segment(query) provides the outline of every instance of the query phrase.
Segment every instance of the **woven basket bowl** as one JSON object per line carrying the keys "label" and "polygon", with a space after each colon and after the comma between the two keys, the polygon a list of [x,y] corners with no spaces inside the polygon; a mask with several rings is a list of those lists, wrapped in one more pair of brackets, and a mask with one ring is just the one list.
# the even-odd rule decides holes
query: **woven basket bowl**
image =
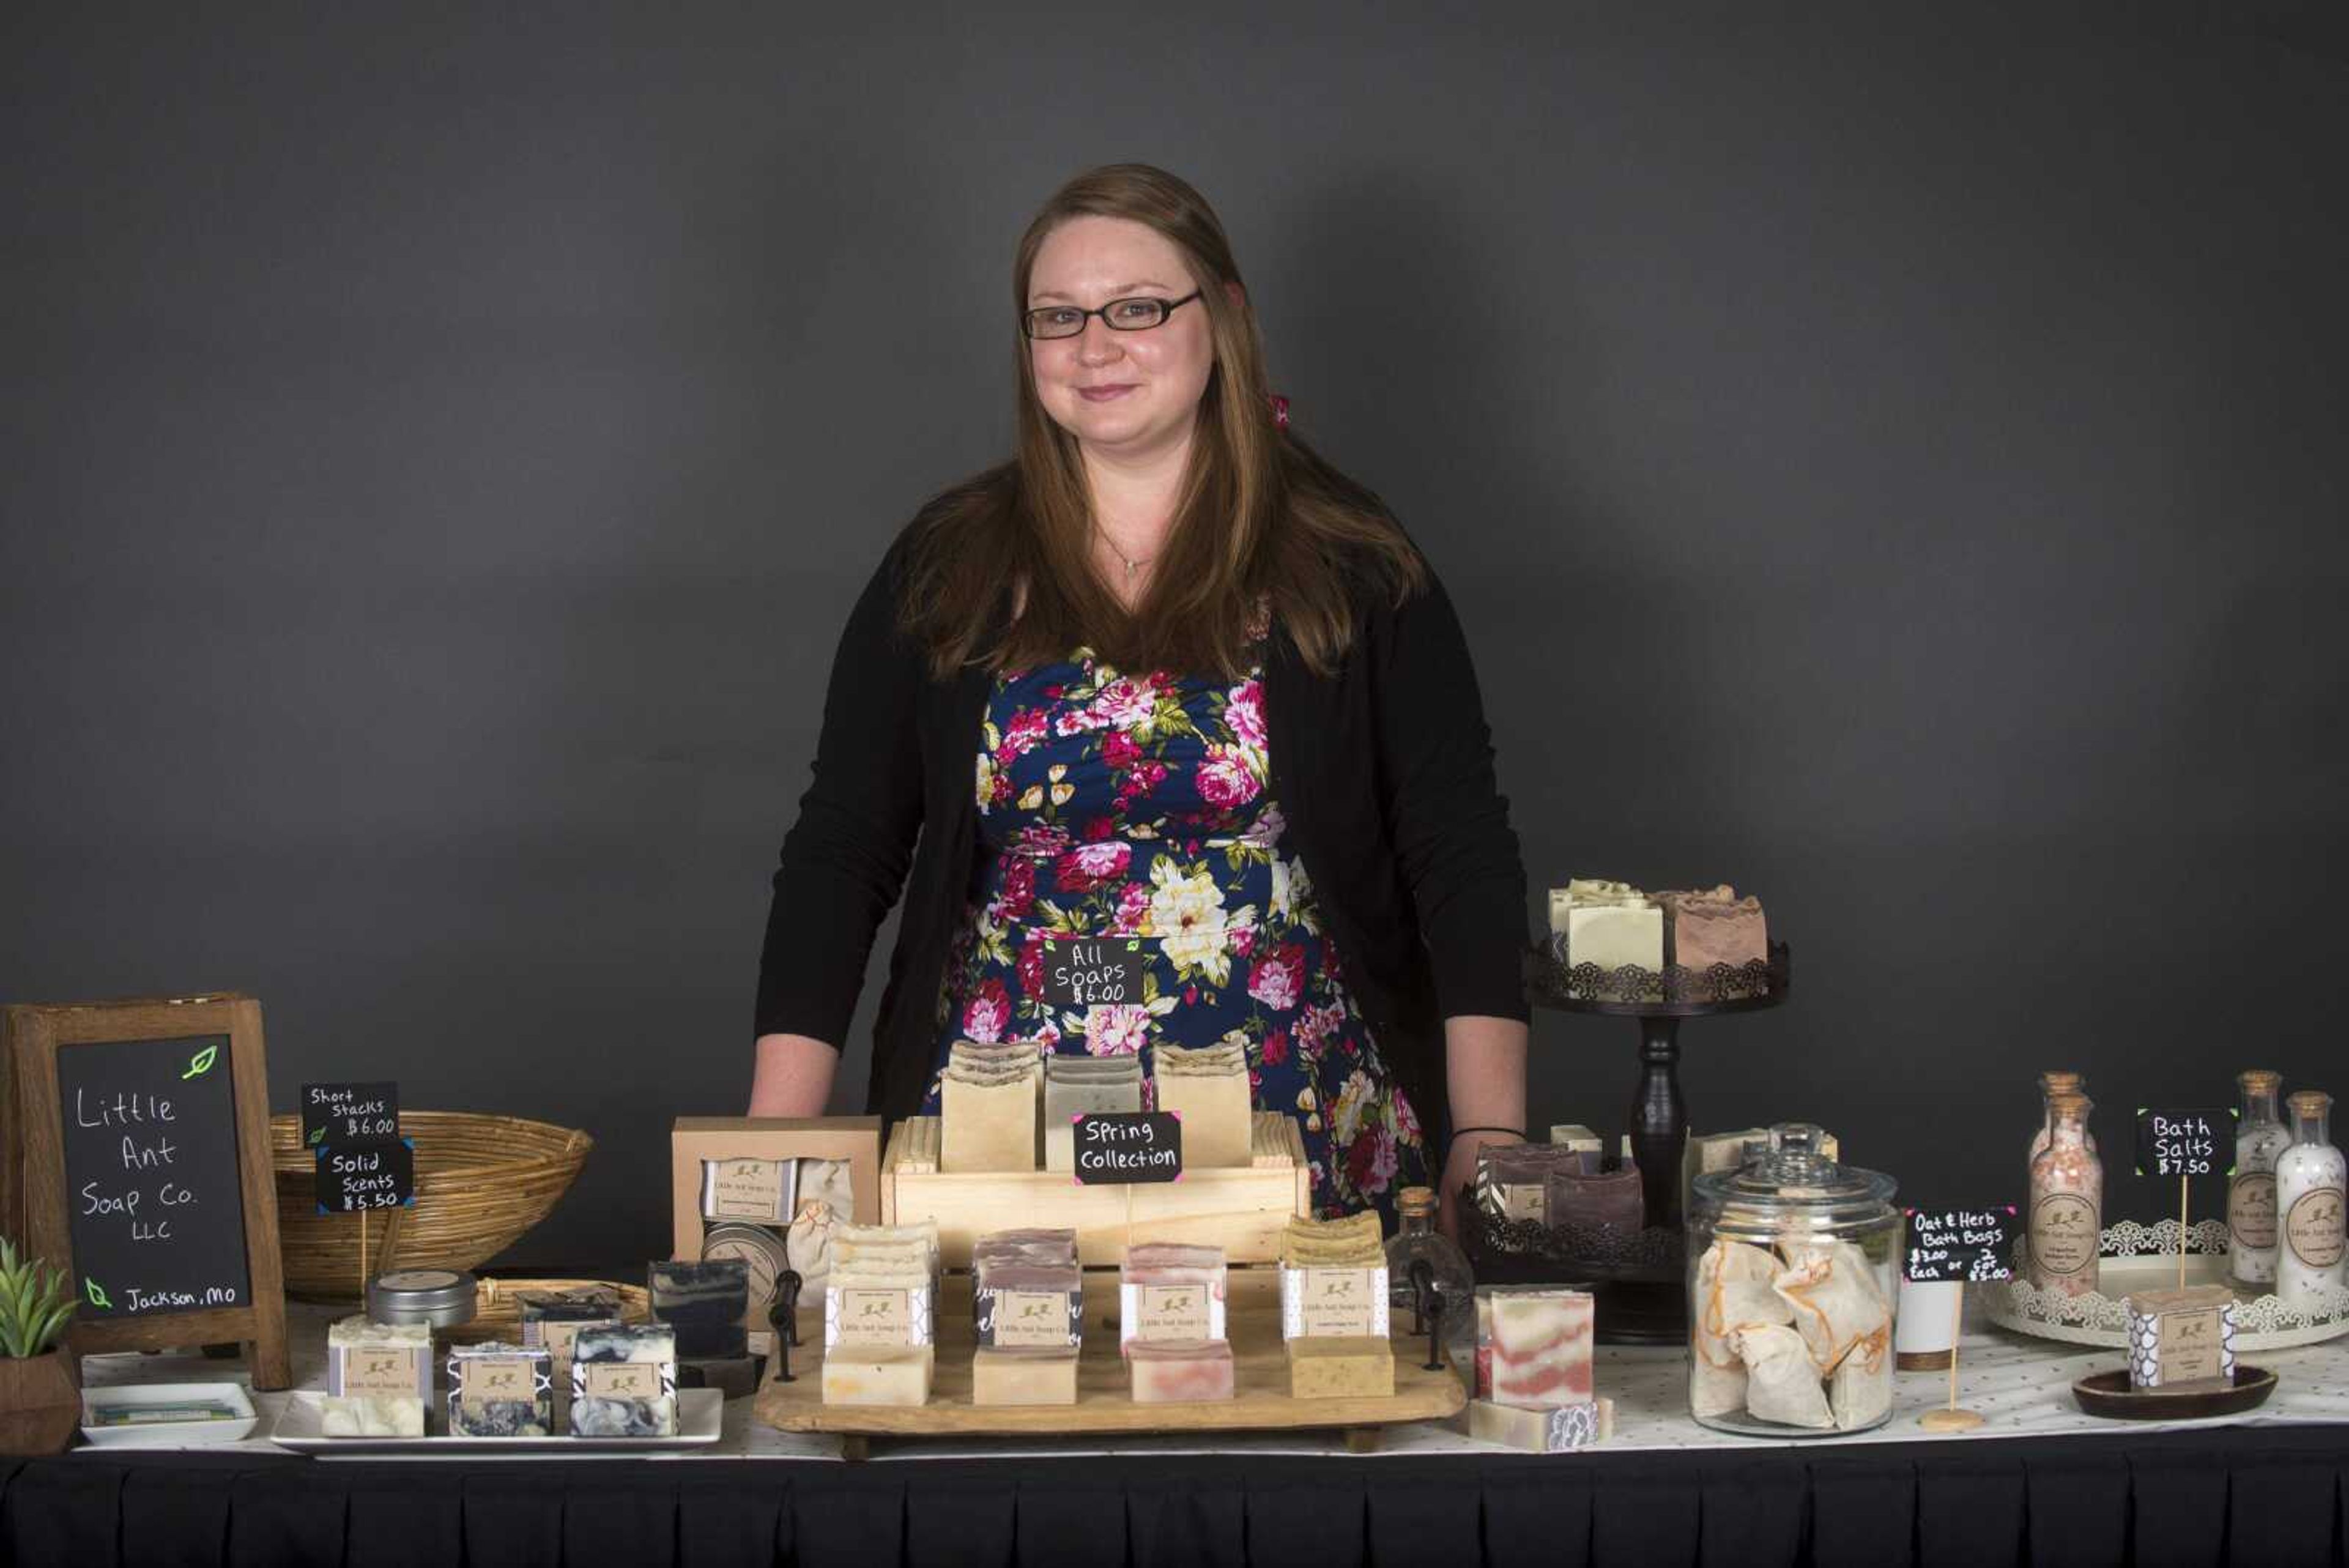
{"label": "woven basket bowl", "polygon": [[316,1201],[315,1155],[301,1144],[298,1116],[273,1116],[271,1129],[285,1290],[296,1298],[335,1303],[362,1297],[361,1220],[366,1223],[367,1274],[397,1268],[471,1269],[511,1245],[547,1215],[571,1184],[595,1142],[588,1133],[535,1120],[494,1115],[402,1109],[401,1130],[415,1145],[416,1204],[367,1214],[319,1215]]}

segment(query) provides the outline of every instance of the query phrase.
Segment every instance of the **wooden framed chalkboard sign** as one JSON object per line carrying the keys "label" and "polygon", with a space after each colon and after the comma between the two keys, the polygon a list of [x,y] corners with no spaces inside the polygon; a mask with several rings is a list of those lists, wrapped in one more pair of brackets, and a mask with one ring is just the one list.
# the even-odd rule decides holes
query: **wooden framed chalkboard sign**
{"label": "wooden framed chalkboard sign", "polygon": [[12,1175],[21,1173],[23,1224],[29,1250],[72,1276],[78,1299],[67,1340],[75,1354],[243,1342],[254,1387],[278,1389],[290,1385],[260,1004],[249,997],[223,994],[170,1000],[7,1007],[5,1016],[10,1090],[5,1108],[6,1157]]}

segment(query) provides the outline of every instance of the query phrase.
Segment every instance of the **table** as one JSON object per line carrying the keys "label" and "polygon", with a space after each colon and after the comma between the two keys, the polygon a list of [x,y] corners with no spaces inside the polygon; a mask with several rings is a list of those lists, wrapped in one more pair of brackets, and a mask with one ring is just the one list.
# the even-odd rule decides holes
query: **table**
{"label": "table", "polygon": [[[1075,1450],[1069,1443],[878,1445],[870,1462],[843,1463],[833,1440],[767,1432],[733,1401],[719,1452],[662,1459],[306,1460],[255,1440],[215,1449],[130,1455],[92,1450],[0,1465],[0,1541],[14,1563],[852,1563],[1116,1564],[1409,1563],[1738,1564],[2290,1563],[2341,1562],[2343,1480],[2349,1462],[2349,1345],[2262,1356],[2286,1381],[2268,1407],[2244,1422],[2153,1428],[2092,1421],[2070,1407],[2069,1379],[2116,1361],[1974,1326],[1964,1342],[1965,1401],[1993,1418],[1983,1433],[1956,1439],[1923,1436],[1913,1420],[1946,1386],[1942,1375],[1903,1374],[1893,1423],[1874,1435],[1806,1442],[1760,1443],[1703,1432],[1682,1417],[1677,1355],[1642,1347],[1602,1349],[1598,1380],[1622,1407],[1617,1442],[1592,1453],[1542,1459],[1490,1448],[1439,1426],[1396,1428],[1379,1455],[1346,1457],[1335,1437],[1137,1439]],[[92,1365],[92,1382],[216,1373],[217,1365],[189,1357]],[[296,1313],[297,1376],[313,1376],[324,1324]]]}

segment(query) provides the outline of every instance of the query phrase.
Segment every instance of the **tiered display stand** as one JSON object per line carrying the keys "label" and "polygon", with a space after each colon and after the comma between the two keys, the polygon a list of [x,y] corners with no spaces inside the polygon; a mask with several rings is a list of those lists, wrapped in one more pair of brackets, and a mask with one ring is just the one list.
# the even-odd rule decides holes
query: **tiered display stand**
{"label": "tiered display stand", "polygon": [[[822,1301],[802,1303],[800,1345],[788,1355],[792,1381],[781,1380],[781,1357],[773,1358],[755,1406],[757,1418],[781,1430],[842,1434],[854,1458],[873,1439],[1095,1437],[1196,1431],[1343,1429],[1353,1449],[1374,1448],[1382,1425],[1453,1417],[1464,1407],[1464,1386],[1449,1366],[1431,1367],[1427,1335],[1411,1336],[1409,1312],[1394,1313],[1395,1390],[1390,1397],[1293,1399],[1281,1332],[1277,1265],[1282,1232],[1290,1216],[1310,1214],[1309,1172],[1294,1117],[1257,1113],[1250,1167],[1187,1170],[1173,1183],[1084,1187],[1065,1173],[957,1173],[938,1170],[938,1121],[911,1117],[893,1130],[882,1161],[881,1200],[885,1223],[937,1222],[945,1281],[935,1312],[936,1360],[931,1400],[922,1407],[833,1406],[822,1401]],[[988,1231],[1025,1226],[1074,1227],[1085,1275],[1084,1330],[1075,1406],[978,1407],[971,1402],[972,1316],[968,1269],[973,1241]],[[1222,1245],[1229,1262],[1226,1327],[1235,1357],[1236,1397],[1226,1401],[1135,1405],[1119,1347],[1117,1265],[1128,1246],[1145,1241]]]}
{"label": "tiered display stand", "polygon": [[1633,1158],[1641,1174],[1647,1226],[1640,1232],[1557,1231],[1531,1220],[1494,1220],[1470,1201],[1461,1205],[1471,1258],[1480,1281],[1500,1282],[1540,1281],[1588,1284],[1597,1296],[1598,1338],[1608,1343],[1678,1344],[1687,1339],[1686,1242],[1680,1182],[1688,1137],[1685,1103],[1678,1076],[1682,1021],[1759,1011],[1782,1004],[1791,989],[1790,954],[1785,943],[1772,942],[1768,961],[1697,970],[1670,964],[1661,972],[1630,966],[1609,971],[1588,964],[1569,969],[1546,946],[1530,950],[1526,961],[1527,994],[1533,1004],[1566,1012],[1633,1019],[1639,1025],[1640,1074],[1628,1121]]}

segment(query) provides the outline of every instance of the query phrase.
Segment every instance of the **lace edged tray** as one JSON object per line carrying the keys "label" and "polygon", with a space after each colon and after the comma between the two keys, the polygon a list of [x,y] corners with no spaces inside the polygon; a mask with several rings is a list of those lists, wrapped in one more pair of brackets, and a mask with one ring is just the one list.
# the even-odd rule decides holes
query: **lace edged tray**
{"label": "lace edged tray", "polygon": [[1563,961],[1555,937],[1549,944],[1531,947],[1526,956],[1526,981],[1530,998],[1540,1004],[1570,1011],[1683,1016],[1713,1012],[1749,1010],[1776,1004],[1791,987],[1790,954],[1786,943],[1770,942],[1768,961],[1751,961],[1741,966],[1715,964],[1700,970],[1671,963],[1660,971],[1631,964],[1609,971],[1589,963],[1571,965]]}
{"label": "lace edged tray", "polygon": [[1569,1284],[1611,1281],[1669,1282],[1683,1279],[1687,1266],[1686,1231],[1679,1228],[1647,1227],[1635,1231],[1611,1226],[1552,1228],[1539,1220],[1495,1218],[1471,1199],[1461,1204],[1463,1239],[1478,1277],[1509,1275],[1512,1282],[1536,1279]]}
{"label": "lace edged tray", "polygon": [[[2178,1284],[2178,1220],[2167,1219],[2150,1227],[2128,1220],[2105,1229],[2101,1236],[2098,1292],[2077,1296],[2035,1288],[2025,1278],[2027,1239],[2016,1241],[2015,1278],[1982,1286],[1982,1298],[1986,1315],[1999,1326],[2044,1339],[2121,1350],[2127,1347],[2127,1313],[2124,1298],[2133,1290],[2162,1290]],[[2274,1294],[2248,1295],[2237,1288],[2237,1347],[2241,1351],[2276,1350],[2322,1343],[2349,1334],[2349,1289],[2327,1290],[2311,1310],[2287,1306]],[[2197,1222],[2186,1231],[2186,1283],[2227,1283],[2228,1230],[2222,1220]]]}

